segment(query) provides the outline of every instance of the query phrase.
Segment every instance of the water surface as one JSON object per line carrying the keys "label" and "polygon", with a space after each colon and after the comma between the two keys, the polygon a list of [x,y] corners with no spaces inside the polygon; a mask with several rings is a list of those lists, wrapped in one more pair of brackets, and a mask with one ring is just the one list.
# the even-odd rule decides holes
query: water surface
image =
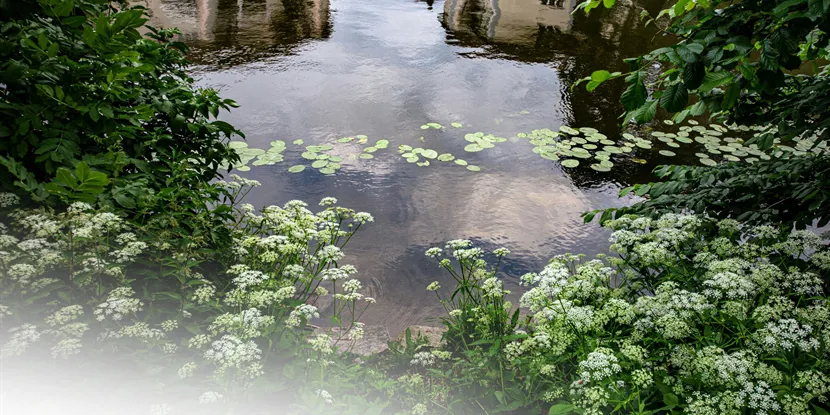
{"label": "water surface", "polygon": [[[576,80],[602,68],[625,70],[621,59],[648,51],[655,33],[640,26],[638,6],[659,11],[664,1],[618,2],[614,10],[571,16],[576,0],[449,0],[443,1],[373,0],[146,0],[156,26],[178,27],[191,49],[197,83],[221,89],[222,95],[236,100],[242,107],[222,117],[244,131],[251,147],[267,148],[273,139],[289,142],[285,163],[254,168],[242,175],[264,183],[248,200],[259,207],[299,199],[315,205],[324,196],[336,196],[344,206],[373,213],[376,222],[356,236],[347,248],[348,260],[359,267],[361,278],[378,301],[362,319],[368,324],[386,324],[393,334],[409,324],[429,322],[443,311],[424,286],[437,279],[446,288],[452,281],[422,252],[449,239],[468,238],[488,249],[504,246],[513,252],[503,269],[508,286],[514,288],[519,275],[542,267],[552,255],[568,252],[596,253],[606,251],[608,233],[594,224],[583,225],[580,212],[628,203],[615,197],[621,186],[649,179],[649,170],[662,159],[649,157],[649,164],[624,163],[607,174],[584,168],[568,169],[537,156],[526,142],[508,142],[478,153],[464,153],[464,133],[480,131],[507,137],[540,128],[556,129],[561,125],[595,127],[613,139],[617,134],[621,84],[610,84],[591,94],[570,87]],[[329,177],[310,169],[295,175],[285,169],[301,162],[303,147],[289,144],[300,137],[308,144],[334,143],[337,138],[359,134],[392,141],[389,149],[377,152],[371,161],[354,158],[361,148],[354,144],[338,144],[332,152],[345,158],[342,170]],[[483,168],[477,174],[450,163],[419,167],[402,160],[395,149],[402,143],[451,153]],[[464,129],[420,130],[425,122],[462,122]]]}

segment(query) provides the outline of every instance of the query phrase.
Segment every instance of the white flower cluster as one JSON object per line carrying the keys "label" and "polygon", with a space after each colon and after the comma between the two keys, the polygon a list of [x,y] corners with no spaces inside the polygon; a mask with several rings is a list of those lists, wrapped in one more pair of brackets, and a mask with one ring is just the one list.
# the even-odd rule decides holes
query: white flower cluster
{"label": "white flower cluster", "polygon": [[290,327],[299,327],[303,322],[308,321],[312,319],[320,317],[317,307],[309,304],[301,304],[293,309],[285,323]]}
{"label": "white flower cluster", "polygon": [[414,355],[412,360],[410,361],[410,365],[415,366],[428,367],[433,366],[436,362],[436,357],[433,353],[429,352],[419,352]]}
{"label": "white flower cluster", "polygon": [[12,193],[4,192],[6,193],[0,193],[0,208],[5,208],[15,206],[20,203],[20,198],[16,195]]}
{"label": "white flower cluster", "polygon": [[215,335],[221,333],[230,334],[240,339],[245,340],[260,336],[264,329],[274,324],[274,317],[269,315],[262,315],[262,312],[256,308],[251,308],[236,314],[226,313],[215,318],[208,329]]}
{"label": "white flower cluster", "polygon": [[230,369],[236,369],[241,377],[255,378],[259,376],[263,373],[261,364],[259,362],[262,352],[254,342],[250,340],[246,341],[235,336],[231,335],[225,335],[218,340],[213,341],[210,348],[204,352],[203,357],[216,365],[215,376],[223,376]]}
{"label": "white flower cluster", "polygon": [[36,326],[29,324],[24,324],[24,325],[12,328],[8,331],[11,335],[8,341],[0,349],[0,357],[4,358],[12,356],[18,356],[24,353],[31,345],[39,340],[41,336],[41,332],[38,331]]}
{"label": "white flower cluster", "polygon": [[620,372],[622,369],[618,363],[618,359],[606,349],[598,349],[588,354],[587,359],[579,362],[579,370],[580,378],[588,382],[597,382],[608,378]]}
{"label": "white flower cluster", "polygon": [[106,301],[98,305],[94,313],[98,321],[103,321],[108,318],[114,321],[118,321],[122,320],[124,316],[135,314],[143,309],[142,302],[138,299],[132,297],[136,294],[131,287],[119,287],[110,292]]}
{"label": "white flower cluster", "polygon": [[821,343],[813,336],[813,329],[810,325],[804,324],[800,324],[796,319],[781,319],[775,322],[770,322],[762,329],[757,332],[755,336],[757,341],[761,347],[770,352],[774,353],[780,350],[789,351],[796,349],[806,352],[810,352],[819,348]]}

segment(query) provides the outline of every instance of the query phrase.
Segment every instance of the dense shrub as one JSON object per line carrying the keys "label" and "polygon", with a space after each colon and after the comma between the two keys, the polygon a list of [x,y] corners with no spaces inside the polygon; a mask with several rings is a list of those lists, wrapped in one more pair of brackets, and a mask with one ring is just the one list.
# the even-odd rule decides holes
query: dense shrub
{"label": "dense shrub", "polygon": [[[493,323],[510,313],[501,283],[492,272],[475,273],[453,293],[455,308],[449,311],[450,335],[462,328],[481,337],[453,355],[451,370],[433,372],[468,403],[504,410],[529,407],[541,410],[539,402],[551,402],[550,413],[600,413],[785,414],[826,413],[830,381],[830,312],[826,293],[830,254],[818,236],[808,231],[784,232],[773,226],[746,227],[733,220],[713,221],[705,218],[670,214],[655,220],[627,216],[610,222],[612,247],[620,256],[585,261],[581,256],[556,256],[544,270],[521,277],[530,288],[521,298],[521,306],[529,311],[530,321],[518,335],[492,333]],[[484,267],[481,250],[471,247],[469,241],[452,241],[444,251],[464,269]],[[475,303],[457,297],[492,299]],[[438,256],[442,251],[432,248],[427,255]],[[451,266],[448,258],[441,264]]]}
{"label": "dense shrub", "polygon": [[196,236],[212,240],[228,235],[211,235],[208,230],[217,224],[205,213],[221,192],[208,183],[217,176],[220,164],[237,157],[224,143],[238,131],[223,121],[213,120],[221,110],[237,106],[233,101],[220,98],[213,89],[196,89],[186,72],[185,45],[171,40],[176,30],[161,30],[144,26],[146,19],[144,8],[120,6],[105,0],[29,0],[3,4],[0,14],[0,160],[0,181],[7,191],[24,192],[36,201],[102,203],[130,213],[136,220],[166,222],[182,229],[181,236],[196,231]]}

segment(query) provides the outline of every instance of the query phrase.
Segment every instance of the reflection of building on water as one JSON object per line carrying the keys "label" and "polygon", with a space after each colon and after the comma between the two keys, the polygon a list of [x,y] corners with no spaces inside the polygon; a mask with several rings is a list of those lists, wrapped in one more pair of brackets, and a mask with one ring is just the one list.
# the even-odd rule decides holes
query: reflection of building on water
{"label": "reflection of building on water", "polygon": [[577,0],[446,0],[444,6],[444,14],[445,23],[450,30],[457,31],[472,31],[478,36],[483,36],[492,41],[508,43],[523,43],[532,42],[540,28],[558,28],[564,31],[570,28],[572,20],[570,13],[577,4]]}
{"label": "reflection of building on water", "polygon": [[176,27],[183,33],[183,40],[197,43],[202,42],[218,43],[222,46],[239,45],[250,45],[267,46],[298,43],[304,39],[327,38],[331,30],[329,18],[329,0],[139,0],[135,3],[146,5],[152,13],[151,24],[160,27]]}

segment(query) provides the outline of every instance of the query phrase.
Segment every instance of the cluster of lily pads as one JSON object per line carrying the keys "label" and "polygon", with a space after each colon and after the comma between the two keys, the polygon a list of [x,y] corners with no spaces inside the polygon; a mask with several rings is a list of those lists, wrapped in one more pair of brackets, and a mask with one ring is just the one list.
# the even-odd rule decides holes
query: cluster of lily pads
{"label": "cluster of lily pads", "polygon": [[[795,138],[793,147],[781,144],[780,139],[776,138],[773,142],[773,148],[767,151],[761,150],[757,144],[746,142],[751,138],[756,138],[762,134],[773,134],[777,133],[777,128],[762,126],[748,126],[733,124],[721,125],[717,124],[703,125],[694,120],[688,120],[685,125],[680,126],[675,133],[669,133],[654,131],[650,134],[668,146],[677,148],[684,144],[699,143],[706,152],[695,153],[702,165],[713,166],[719,163],[713,158],[719,158],[726,161],[755,163],[760,160],[768,160],[772,158],[785,157],[789,155],[803,155],[810,151],[815,152],[825,152],[830,151],[824,141],[816,145],[817,135]],[[665,124],[671,126],[676,124],[670,120],[665,120]],[[660,154],[669,155],[675,155],[670,151],[665,150]]]}
{"label": "cluster of lily pads", "polygon": [[621,144],[611,140],[607,136],[592,128],[584,127],[577,129],[566,126],[561,126],[558,131],[543,129],[534,130],[530,133],[519,133],[518,138],[528,138],[530,143],[534,145],[533,152],[548,160],[559,161],[562,166],[568,168],[575,168],[581,164],[580,159],[595,161],[589,165],[592,169],[603,172],[609,171],[615,165],[610,160],[611,156],[616,154],[631,153],[636,146],[645,149],[653,148],[651,142],[647,140],[628,135]]}
{"label": "cluster of lily pads", "polygon": [[[267,150],[249,147],[247,143],[240,141],[233,141],[228,144],[229,148],[233,149],[239,156],[240,162],[233,167],[240,171],[250,171],[249,163],[253,161],[252,165],[256,166],[271,165],[284,161],[284,157],[283,153],[286,148],[285,142],[281,140],[276,140],[271,142],[271,148]],[[221,168],[227,169],[229,167],[226,162]]]}
{"label": "cluster of lily pads", "polygon": [[[440,129],[444,128],[444,126],[438,123],[431,122],[425,124],[420,127],[422,130],[431,129],[429,128],[436,129]],[[459,122],[453,122],[452,121],[451,126],[455,128],[462,128],[463,124]]]}
{"label": "cluster of lily pads", "polygon": [[[436,160],[442,162],[453,162],[457,165],[464,166],[471,171],[477,172],[481,170],[481,168],[475,165],[471,165],[465,160],[457,158],[450,153],[445,153],[439,154],[436,150],[418,147],[414,148],[408,145],[400,145],[397,150],[405,160],[410,163],[414,163],[422,168],[431,165],[430,160]],[[423,157],[424,161],[421,161],[421,157]]]}
{"label": "cluster of lily pads", "polygon": [[[644,131],[645,138],[629,133],[624,133],[619,141],[612,140],[594,128],[561,126],[557,132],[546,128],[518,134],[509,141],[528,139],[533,146],[533,152],[545,159],[559,162],[564,168],[575,168],[585,163],[598,172],[608,172],[616,164],[610,160],[613,156],[632,153],[637,149],[650,150],[655,146],[654,139],[673,149],[686,145],[700,145],[703,151],[695,153],[702,165],[713,166],[720,160],[735,162],[742,161],[751,163],[763,159],[816,152],[830,153],[827,142],[817,141],[817,135],[795,139],[792,146],[784,145],[776,137],[772,150],[763,151],[755,144],[746,143],[753,135],[776,133],[775,127],[710,124],[706,127],[693,120],[687,120],[684,125],[677,126],[670,120],[663,121],[674,132],[656,131]],[[240,171],[250,171],[249,163],[254,166],[271,165],[284,161],[285,141],[274,140],[269,149],[250,148],[245,142],[235,141],[228,145],[240,156],[240,162],[233,167]],[[408,162],[424,167],[436,162],[454,163],[476,173],[482,169],[449,153],[440,153],[432,149],[407,145],[398,145],[398,153]],[[307,145],[301,156],[310,162],[311,167],[326,175],[333,174],[341,168],[342,157],[328,152],[335,148],[331,144]],[[473,153],[492,148],[509,139],[480,132],[465,134],[464,138],[469,144],[465,145],[464,151]],[[350,159],[372,159],[376,151],[388,148],[390,140],[382,139],[366,147],[358,154],[348,155]],[[367,135],[356,135],[336,139],[337,144],[355,143],[362,146],[370,143]],[[421,129],[442,129],[446,127],[438,123],[431,122],[421,126]],[[307,165],[299,164],[289,168],[288,172],[299,173],[306,169]],[[677,156],[674,151],[667,149],[658,150],[659,155],[668,157]],[[629,156],[627,160],[639,163],[647,163],[644,159]],[[461,122],[454,122],[450,125],[455,128],[465,127]],[[304,139],[293,140],[294,145],[303,146]]]}

